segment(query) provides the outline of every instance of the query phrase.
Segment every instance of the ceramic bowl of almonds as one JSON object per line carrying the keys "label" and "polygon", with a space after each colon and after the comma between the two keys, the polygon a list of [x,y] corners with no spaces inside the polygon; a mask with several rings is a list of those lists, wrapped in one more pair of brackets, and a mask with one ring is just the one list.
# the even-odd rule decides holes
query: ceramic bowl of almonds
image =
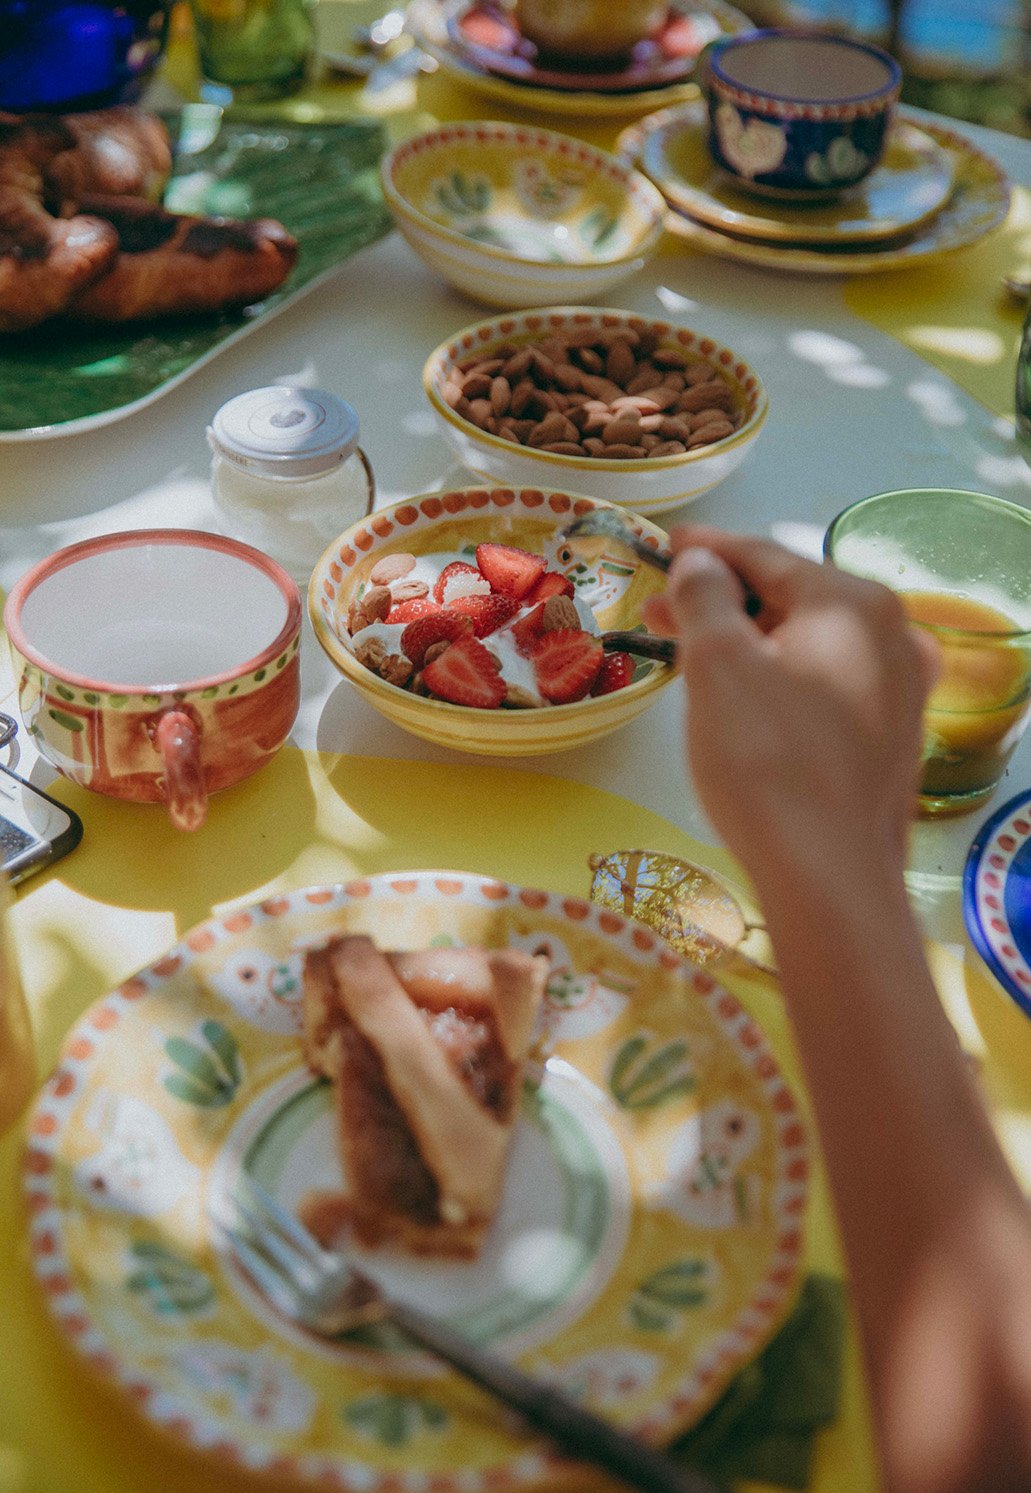
{"label": "ceramic bowl of almonds", "polygon": [[[559,491],[485,487],[418,495],[372,514],[345,532],[323,555],[310,578],[308,609],[319,643],[339,670],[379,712],[402,728],[439,745],[485,755],[535,755],[573,748],[614,731],[644,711],[675,675],[671,664],[640,655],[643,602],[664,587],[664,576],[616,538],[565,536],[565,528],[598,508],[612,514],[613,505]],[[654,525],[620,510],[620,519],[647,547],[669,555],[669,537]]]}
{"label": "ceramic bowl of almonds", "polygon": [[569,488],[649,515],[675,508],[724,481],[747,456],[767,417],[767,394],[757,374],[740,355],[700,332],[618,310],[570,307],[508,314],[470,326],[438,346],[424,365],[424,388],[445,438],[463,464],[485,480]]}
{"label": "ceramic bowl of almonds", "polygon": [[527,125],[478,121],[450,123],[405,141],[383,158],[381,177],[385,200],[401,233],[417,254],[461,291],[490,305],[507,308],[601,296],[642,267],[663,234],[666,209],[662,196],[648,179],[619,159],[577,139]]}

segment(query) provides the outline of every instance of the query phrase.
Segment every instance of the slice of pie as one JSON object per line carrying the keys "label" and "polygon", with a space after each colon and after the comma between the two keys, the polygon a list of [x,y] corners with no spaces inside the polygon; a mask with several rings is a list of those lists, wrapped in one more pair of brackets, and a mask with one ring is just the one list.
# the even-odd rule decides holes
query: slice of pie
{"label": "slice of pie", "polygon": [[306,955],[304,974],[304,1045],[309,1065],[334,1083],[338,1141],[349,1193],[309,1195],[303,1210],[307,1224],[327,1243],[345,1224],[367,1246],[391,1239],[418,1253],[474,1257],[499,1203],[507,1152],[517,1113],[523,1071],[548,972],[548,960],[510,949],[441,948],[399,953],[381,953],[367,936],[343,936]]}

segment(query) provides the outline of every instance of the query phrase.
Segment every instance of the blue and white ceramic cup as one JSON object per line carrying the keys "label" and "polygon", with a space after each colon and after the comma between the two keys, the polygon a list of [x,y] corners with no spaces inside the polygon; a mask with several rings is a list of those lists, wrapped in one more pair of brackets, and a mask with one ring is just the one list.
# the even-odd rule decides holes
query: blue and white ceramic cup
{"label": "blue and white ceramic cup", "polygon": [[844,38],[776,30],[760,30],[721,38],[706,53],[705,84],[708,97],[709,147],[715,161],[746,189],[763,195],[815,200],[831,196],[861,181],[879,162],[902,81],[899,65],[890,55],[873,45]]}

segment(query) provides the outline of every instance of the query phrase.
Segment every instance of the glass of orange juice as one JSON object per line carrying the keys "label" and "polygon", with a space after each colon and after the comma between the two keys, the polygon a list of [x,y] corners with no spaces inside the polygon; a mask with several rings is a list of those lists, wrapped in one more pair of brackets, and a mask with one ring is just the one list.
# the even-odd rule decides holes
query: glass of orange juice
{"label": "glass of orange juice", "polygon": [[939,489],[914,489],[876,495],[853,504],[832,521],[824,541],[825,558],[845,570],[882,582],[897,593],[914,624],[929,631],[939,644],[943,667],[925,710],[923,771],[917,809],[922,818],[956,814],[983,806],[999,782],[1027,724],[1031,702],[1031,512],[999,498],[973,492]]}

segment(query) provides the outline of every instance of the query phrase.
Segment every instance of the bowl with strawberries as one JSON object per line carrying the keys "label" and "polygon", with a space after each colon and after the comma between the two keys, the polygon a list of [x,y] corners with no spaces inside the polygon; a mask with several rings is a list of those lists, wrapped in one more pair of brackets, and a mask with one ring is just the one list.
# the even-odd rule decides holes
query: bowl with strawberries
{"label": "bowl with strawberries", "polygon": [[675,674],[669,663],[640,654],[644,601],[664,588],[663,576],[615,537],[566,537],[566,528],[597,508],[619,513],[625,527],[650,548],[669,554],[668,536],[652,524],[602,501],[548,489],[470,488],[418,495],[373,513],[340,536],[323,554],[311,577],[307,605],[318,641],[340,671],[378,711],[403,729],[440,745],[485,755],[534,755],[575,747],[612,732],[644,711]]}

